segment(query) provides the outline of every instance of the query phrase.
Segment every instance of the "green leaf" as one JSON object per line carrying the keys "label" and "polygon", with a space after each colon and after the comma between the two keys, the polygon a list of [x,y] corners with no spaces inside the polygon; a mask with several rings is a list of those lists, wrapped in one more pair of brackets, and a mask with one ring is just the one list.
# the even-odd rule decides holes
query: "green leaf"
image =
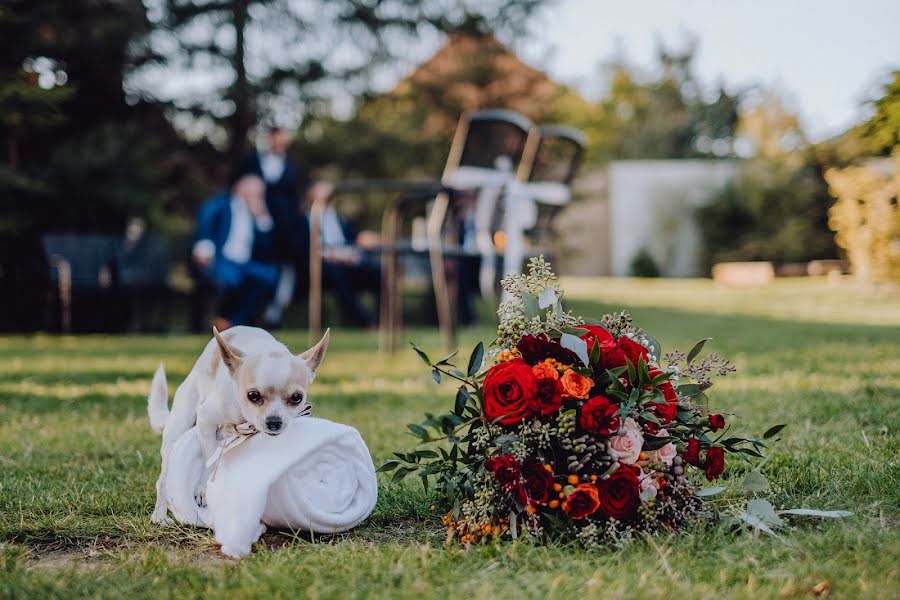
{"label": "green leaf", "polygon": [[560,339],[560,345],[576,354],[576,355],[585,367],[590,365],[590,360],[587,351],[587,346],[585,341],[579,337],[567,333],[563,333]]}
{"label": "green leaf", "polygon": [[523,291],[522,296],[522,300],[525,317],[529,320],[541,316],[543,312],[540,308],[538,299],[527,291]]}
{"label": "green leaf", "polygon": [[458,350],[454,351],[438,361],[436,364],[439,365],[449,365],[449,360],[456,356],[458,354]]}
{"label": "green leaf", "polygon": [[778,434],[787,424],[780,424],[772,427],[767,430],[763,435],[763,439],[768,439]]}
{"label": "green leaf", "polygon": [[441,383],[441,374],[436,368],[432,370],[432,376],[435,382],[439,384]]}
{"label": "green leaf", "polygon": [[698,497],[706,497],[715,495],[720,493],[726,490],[726,488],[721,486],[716,486],[710,487],[703,488],[697,491],[694,495]]}
{"label": "green leaf", "polygon": [[755,528],[774,537],[779,538],[778,534],[767,525],[763,520],[756,516],[743,511],[738,514],[739,518]]}
{"label": "green leaf", "polygon": [[766,492],[769,488],[769,484],[766,478],[758,471],[751,471],[742,480],[741,484],[744,488],[754,492]]}
{"label": "green leaf", "polygon": [[704,391],[704,387],[698,384],[683,384],[679,385],[676,389],[678,393],[686,398],[691,398],[696,396],[700,394]]}
{"label": "green leaf", "polygon": [[433,366],[428,356],[423,351],[416,347],[414,343],[409,342],[413,349],[423,361],[427,366]]}
{"label": "green leaf", "polygon": [[434,451],[430,450],[421,450],[416,452],[417,456],[420,458],[437,458],[438,454]]}
{"label": "green leaf", "polygon": [[427,431],[421,426],[417,424],[408,424],[407,427],[411,432],[415,436],[423,439],[428,437]]}
{"label": "green leaf", "polygon": [[510,511],[509,516],[509,527],[511,534],[513,540],[516,540],[518,535],[517,532],[517,515],[514,511]]}
{"label": "green leaf", "polygon": [[690,351],[687,356],[687,363],[690,363],[700,353],[706,342],[713,338],[706,338],[696,343]]}
{"label": "green leaf", "polygon": [[778,526],[783,525],[783,521],[777,515],[772,505],[767,500],[761,499],[754,499],[747,502],[746,512],[761,519],[769,525]]}
{"label": "green leaf", "polygon": [[579,327],[564,327],[560,329],[560,333],[565,333],[579,337],[589,333],[590,330]]}
{"label": "green leaf", "polygon": [[455,400],[454,409],[454,413],[458,415],[462,414],[469,400],[470,396],[465,384],[458,389]]}
{"label": "green leaf", "polygon": [[375,472],[387,472],[391,471],[395,469],[400,465],[399,461],[389,460],[380,466]]}
{"label": "green leaf", "polygon": [[475,376],[482,366],[484,354],[484,346],[482,342],[479,342],[470,356],[467,372],[470,377]]}
{"label": "green leaf", "polygon": [[807,516],[823,518],[842,518],[852,516],[853,512],[841,510],[826,511],[811,509],[794,508],[796,509],[788,509],[780,511],[780,514],[787,514],[801,516]]}
{"label": "green leaf", "polygon": [[662,355],[661,352],[661,344],[654,338],[650,336],[645,333],[643,333],[644,338],[646,339],[649,345],[648,349],[651,355],[655,360],[659,361]]}

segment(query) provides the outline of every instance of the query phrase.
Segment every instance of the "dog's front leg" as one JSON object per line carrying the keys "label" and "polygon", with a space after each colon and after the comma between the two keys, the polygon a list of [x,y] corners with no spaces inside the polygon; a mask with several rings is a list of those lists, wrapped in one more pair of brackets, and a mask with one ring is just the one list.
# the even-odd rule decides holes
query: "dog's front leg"
{"label": "dog's front leg", "polygon": [[206,464],[215,453],[218,445],[217,434],[217,425],[213,422],[201,422],[198,420],[197,427],[197,431],[203,457],[204,467],[202,475],[196,487],[194,496],[197,503],[201,507],[206,506],[206,490],[208,481],[213,471],[214,465],[210,466]]}

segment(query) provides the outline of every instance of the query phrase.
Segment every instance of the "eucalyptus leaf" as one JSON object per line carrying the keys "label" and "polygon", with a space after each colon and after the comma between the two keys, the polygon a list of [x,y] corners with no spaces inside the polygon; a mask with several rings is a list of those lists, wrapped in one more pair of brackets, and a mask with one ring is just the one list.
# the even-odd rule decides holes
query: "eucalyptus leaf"
{"label": "eucalyptus leaf", "polygon": [[432,370],[432,376],[435,382],[439,384],[441,383],[441,374],[436,368]]}
{"label": "eucalyptus leaf", "polygon": [[727,489],[721,486],[715,486],[713,487],[709,487],[703,488],[697,491],[694,495],[697,497],[706,497],[715,495],[721,493]]}
{"label": "eucalyptus leaf", "polygon": [[783,522],[777,514],[771,503],[763,499],[756,499],[748,501],[746,510],[749,514],[754,515],[761,519],[769,525],[778,526],[783,525]]}
{"label": "eucalyptus leaf", "polygon": [[538,307],[543,310],[555,305],[558,302],[559,298],[556,291],[553,287],[547,287],[538,295]]}
{"label": "eucalyptus leaf", "polygon": [[426,365],[431,366],[432,364],[429,358],[426,353],[425,353],[417,347],[411,342],[410,343],[413,349],[423,361]]}
{"label": "eucalyptus leaf", "polygon": [[586,367],[590,365],[590,361],[587,350],[587,343],[582,339],[569,333],[563,333],[560,339],[560,345],[576,354],[578,358],[582,363]]}
{"label": "eucalyptus leaf", "polygon": [[769,488],[769,484],[766,478],[758,471],[751,471],[742,480],[741,484],[744,488],[754,492],[766,492]]}
{"label": "eucalyptus leaf", "polygon": [[826,511],[811,509],[793,508],[795,509],[787,509],[780,511],[780,514],[785,514],[801,516],[807,516],[825,518],[842,518],[852,516],[853,512],[841,510]]}
{"label": "eucalyptus leaf", "polygon": [[539,317],[543,314],[537,298],[528,292],[523,291],[522,296],[523,309],[526,319],[530,320],[535,317]]}
{"label": "eucalyptus leaf", "polygon": [[763,520],[756,516],[743,511],[738,514],[739,518],[753,527],[776,538],[780,537],[777,533],[768,526]]}

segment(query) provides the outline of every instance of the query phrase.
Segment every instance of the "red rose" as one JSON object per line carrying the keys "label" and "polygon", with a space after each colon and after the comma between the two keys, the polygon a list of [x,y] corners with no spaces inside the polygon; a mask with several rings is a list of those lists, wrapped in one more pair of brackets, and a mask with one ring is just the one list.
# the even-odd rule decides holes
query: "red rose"
{"label": "red rose", "polygon": [[713,430],[716,431],[725,427],[726,423],[723,415],[719,414],[709,414],[708,419],[709,423]]}
{"label": "red rose", "polygon": [[534,395],[531,401],[528,405],[529,410],[535,414],[547,415],[555,413],[561,408],[562,404],[563,385],[559,379],[544,378],[536,380],[536,387]]}
{"label": "red rose", "polygon": [[648,362],[649,352],[644,346],[626,337],[622,337],[618,341],[619,348],[622,350],[626,359],[632,363],[636,368],[640,359],[643,358],[644,362]]}
{"label": "red rose", "polygon": [[690,438],[682,455],[683,460],[688,464],[697,465],[699,462],[700,444],[699,440],[695,438]]}
{"label": "red rose", "polygon": [[[677,393],[672,385],[668,380],[656,385],[656,389],[660,391],[665,399],[665,403],[653,403],[649,405],[650,410],[665,424],[670,422],[675,419],[677,412]],[[655,367],[650,367],[649,372],[650,379],[654,379],[665,372]]]}
{"label": "red rose", "polygon": [[606,329],[602,327],[594,325],[580,325],[581,328],[588,330],[588,333],[583,334],[580,338],[586,341],[588,352],[590,352],[595,343],[599,343],[601,354],[612,351],[616,346],[616,341],[614,336]]}
{"label": "red rose", "polygon": [[548,472],[540,461],[535,459],[529,459],[523,464],[521,469],[522,481],[517,489],[517,493],[520,500],[525,506],[544,505],[548,502],[553,483],[553,476]]}
{"label": "red rose", "polygon": [[580,424],[583,429],[605,436],[613,435],[620,427],[621,421],[620,416],[616,414],[619,408],[619,404],[611,403],[609,399],[603,396],[595,396],[587,401],[581,409]]}
{"label": "red rose", "polygon": [[591,515],[600,507],[600,502],[598,490],[594,484],[582,483],[575,487],[574,491],[569,494],[563,504],[564,511],[574,520],[579,520]]}
{"label": "red rose", "polygon": [[501,425],[512,425],[522,421],[526,415],[529,404],[533,402],[537,385],[537,381],[530,367],[521,359],[516,359],[500,363],[490,368],[485,377],[483,388],[485,406],[484,411],[486,418],[491,421],[499,420]]}
{"label": "red rose", "polygon": [[724,449],[720,447],[709,447],[706,454],[705,469],[706,477],[710,482],[717,478],[723,473],[725,461],[724,454]]}
{"label": "red rose", "polygon": [[620,520],[631,516],[640,505],[640,491],[638,477],[634,469],[628,466],[622,466],[606,480],[600,482],[599,486],[600,498],[600,509],[608,517]]}
{"label": "red rose", "polygon": [[499,455],[487,459],[484,464],[485,468],[493,474],[500,484],[503,489],[508,491],[514,488],[518,485],[520,478],[520,466],[518,461],[510,454]]}

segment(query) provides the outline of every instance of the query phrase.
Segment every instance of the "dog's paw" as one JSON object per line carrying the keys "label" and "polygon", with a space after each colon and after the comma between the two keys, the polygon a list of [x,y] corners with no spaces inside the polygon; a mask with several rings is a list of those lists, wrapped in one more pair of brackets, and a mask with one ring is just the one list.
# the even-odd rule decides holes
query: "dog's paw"
{"label": "dog's paw", "polygon": [[168,517],[167,513],[164,509],[164,511],[154,511],[151,517],[151,521],[155,524],[163,527],[167,527],[173,524],[172,519]]}
{"label": "dog's paw", "polygon": [[195,489],[194,496],[195,500],[198,506],[203,507],[207,507],[206,496],[206,487],[202,485]]}

